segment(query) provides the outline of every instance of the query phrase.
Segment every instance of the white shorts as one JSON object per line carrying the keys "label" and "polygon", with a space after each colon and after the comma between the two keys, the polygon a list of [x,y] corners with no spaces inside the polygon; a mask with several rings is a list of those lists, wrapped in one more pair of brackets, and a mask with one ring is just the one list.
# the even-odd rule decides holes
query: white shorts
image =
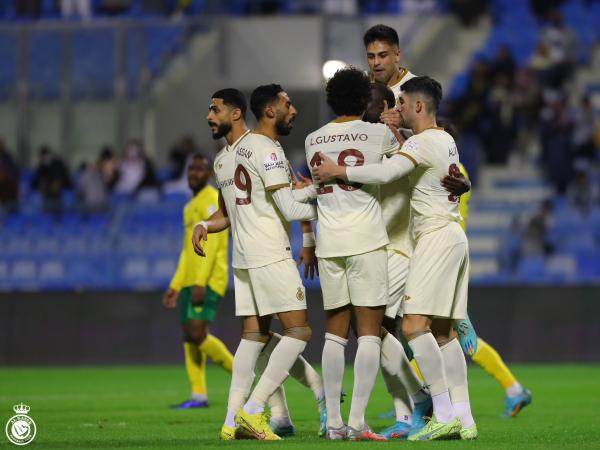
{"label": "white shorts", "polygon": [[384,247],[376,250],[362,254],[349,256],[325,258],[319,258],[318,262],[320,279],[323,296],[324,309],[329,310],[339,308],[348,305],[373,307],[387,305],[388,295],[387,251]]}
{"label": "white shorts", "polygon": [[291,259],[287,259],[258,268],[242,269],[234,268],[234,279],[236,316],[264,316],[289,311],[306,309],[306,298],[305,289],[300,278],[295,261]]}
{"label": "white shorts", "polygon": [[469,268],[468,241],[462,229],[458,223],[453,222],[441,229],[425,234],[418,239],[410,261],[409,270],[403,302],[403,313],[425,315],[441,318],[464,319],[467,315],[468,282]]}
{"label": "white shorts", "polygon": [[388,305],[385,312],[386,316],[393,319],[397,316],[402,316],[402,310],[401,306],[405,291],[405,287],[409,269],[410,259],[403,254],[390,249],[387,251],[388,259],[388,276],[389,298]]}

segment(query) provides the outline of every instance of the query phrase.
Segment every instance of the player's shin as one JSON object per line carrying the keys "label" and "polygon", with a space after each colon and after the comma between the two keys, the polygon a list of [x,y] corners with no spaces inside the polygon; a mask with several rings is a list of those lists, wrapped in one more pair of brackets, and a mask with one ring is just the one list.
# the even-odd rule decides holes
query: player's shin
{"label": "player's shin", "polygon": [[469,428],[474,424],[474,420],[472,416],[469,399],[467,375],[467,370],[465,358],[457,338],[452,340],[440,347],[443,359],[451,399],[455,410],[464,428]]}
{"label": "player's shin", "polygon": [[234,356],[232,376],[229,393],[227,412],[225,424],[230,427],[235,428],[235,414],[243,405],[247,398],[254,380],[253,375],[257,359],[265,343],[257,340],[246,339],[242,338]]}
{"label": "player's shin", "polygon": [[322,369],[327,411],[327,425],[331,428],[341,428],[344,424],[341,416],[340,403],[345,363],[345,348],[347,344],[347,339],[341,337],[331,333],[325,333],[325,342],[322,355]]}
{"label": "player's shin", "polygon": [[244,406],[244,410],[250,414],[256,414],[264,411],[264,405],[268,399],[273,393],[285,380],[289,374],[289,370],[305,347],[307,342],[310,337],[310,327],[298,327],[291,329],[287,329],[284,334],[293,334],[297,331],[300,333],[301,329],[306,329],[306,339],[300,339],[286,335],[284,335],[273,351],[266,367],[249,400]]}
{"label": "player's shin", "polygon": [[421,380],[415,373],[411,364],[407,357],[401,342],[390,333],[386,333],[382,340],[381,355],[381,365],[382,369],[397,377],[411,397],[414,403],[423,401],[426,397],[422,390],[424,386]]}
{"label": "player's shin", "polygon": [[410,424],[412,420],[412,401],[406,389],[397,376],[390,373],[382,363],[381,370],[389,394],[392,396],[394,403],[394,408],[396,417],[396,421],[403,422]]}
{"label": "player's shin", "polygon": [[408,340],[408,341],[426,383],[429,387],[431,394],[435,416],[438,421],[442,423],[448,423],[453,420],[456,416],[450,397],[444,367],[442,355],[437,343],[430,331]]}
{"label": "player's shin", "polygon": [[362,336],[358,338],[358,347],[355,359],[354,370],[354,383],[351,408],[349,418],[348,425],[355,430],[361,430],[365,427],[364,415],[371,393],[379,367],[379,361],[381,350],[381,338],[378,336]]}

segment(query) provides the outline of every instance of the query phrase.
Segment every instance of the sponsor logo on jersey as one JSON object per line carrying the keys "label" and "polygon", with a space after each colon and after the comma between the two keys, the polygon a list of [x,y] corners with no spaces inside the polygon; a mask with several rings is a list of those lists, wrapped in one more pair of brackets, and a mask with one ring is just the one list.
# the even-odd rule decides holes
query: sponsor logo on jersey
{"label": "sponsor logo on jersey", "polygon": [[403,301],[407,301],[411,300],[411,297],[407,295],[404,295],[403,297]]}
{"label": "sponsor logo on jersey", "polygon": [[270,157],[271,161],[277,161],[277,155],[274,151],[273,153],[271,153]]}
{"label": "sponsor logo on jersey", "polygon": [[234,179],[232,178],[228,179],[227,179],[221,182],[217,182],[217,187],[220,189],[231,186],[234,184]]}

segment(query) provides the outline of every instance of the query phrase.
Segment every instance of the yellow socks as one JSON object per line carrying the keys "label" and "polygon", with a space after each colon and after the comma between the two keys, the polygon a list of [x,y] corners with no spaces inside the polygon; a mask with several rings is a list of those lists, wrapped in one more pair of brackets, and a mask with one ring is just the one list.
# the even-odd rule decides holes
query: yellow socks
{"label": "yellow socks", "polygon": [[186,342],[184,345],[185,361],[186,369],[192,390],[192,397],[199,400],[206,399],[207,394],[206,373],[206,355],[194,344]]}
{"label": "yellow socks", "polygon": [[495,349],[490,345],[478,337],[477,352],[472,356],[472,360],[498,381],[505,390],[518,382]]}
{"label": "yellow socks", "polygon": [[222,341],[216,337],[210,334],[207,334],[206,338],[198,348],[202,352],[206,354],[215,363],[221,365],[224,369],[230,373],[232,372],[233,356]]}

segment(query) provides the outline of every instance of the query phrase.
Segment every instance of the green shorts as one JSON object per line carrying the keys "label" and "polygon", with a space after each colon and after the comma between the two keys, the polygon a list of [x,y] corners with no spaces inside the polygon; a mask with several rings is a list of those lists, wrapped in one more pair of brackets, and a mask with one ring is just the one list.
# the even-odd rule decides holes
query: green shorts
{"label": "green shorts", "polygon": [[210,322],[214,321],[216,317],[217,305],[221,297],[218,294],[208,287],[205,288],[204,304],[196,306],[192,304],[192,287],[186,287],[181,290],[179,297],[180,321],[183,326],[190,320],[202,320]]}

